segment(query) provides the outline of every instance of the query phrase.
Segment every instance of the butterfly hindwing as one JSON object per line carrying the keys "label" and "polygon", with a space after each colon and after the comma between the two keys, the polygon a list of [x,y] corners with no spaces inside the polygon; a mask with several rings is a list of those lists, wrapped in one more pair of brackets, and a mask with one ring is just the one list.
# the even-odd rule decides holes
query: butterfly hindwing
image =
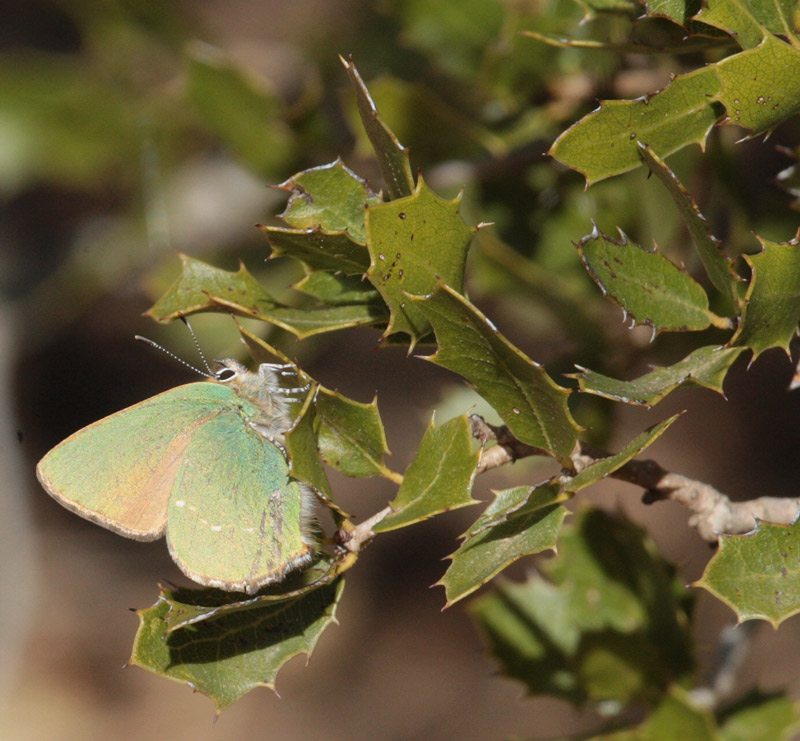
{"label": "butterfly hindwing", "polygon": [[275,444],[261,436],[243,417],[239,408],[233,407],[198,426],[185,450],[174,480],[167,518],[167,540],[172,556],[186,574],[199,583],[231,590],[254,592],[264,585],[278,581],[290,570],[311,561],[312,551],[304,536],[307,515],[304,511],[304,492],[301,484],[289,477],[288,464],[282,452]]}

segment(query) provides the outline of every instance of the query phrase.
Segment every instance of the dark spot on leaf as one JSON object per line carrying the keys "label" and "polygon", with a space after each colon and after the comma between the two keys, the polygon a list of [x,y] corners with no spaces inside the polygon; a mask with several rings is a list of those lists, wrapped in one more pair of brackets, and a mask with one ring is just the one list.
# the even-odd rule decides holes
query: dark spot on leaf
{"label": "dark spot on leaf", "polygon": [[406,213],[404,212],[400,212],[398,215],[401,220],[407,219],[406,218]]}

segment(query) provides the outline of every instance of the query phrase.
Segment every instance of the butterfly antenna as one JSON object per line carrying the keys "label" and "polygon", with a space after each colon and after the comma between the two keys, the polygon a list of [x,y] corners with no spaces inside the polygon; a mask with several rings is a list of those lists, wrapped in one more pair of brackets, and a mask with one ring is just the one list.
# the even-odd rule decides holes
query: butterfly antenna
{"label": "butterfly antenna", "polygon": [[138,335],[134,336],[136,340],[155,348],[159,350],[178,362],[202,376],[206,378],[213,376],[210,370],[207,373],[190,364],[175,354],[154,341],[144,337]]}
{"label": "butterfly antenna", "polygon": [[187,318],[182,313],[179,317],[181,321],[185,324],[191,335],[194,343],[199,355],[201,358],[209,376],[213,376],[213,374],[197,338]]}

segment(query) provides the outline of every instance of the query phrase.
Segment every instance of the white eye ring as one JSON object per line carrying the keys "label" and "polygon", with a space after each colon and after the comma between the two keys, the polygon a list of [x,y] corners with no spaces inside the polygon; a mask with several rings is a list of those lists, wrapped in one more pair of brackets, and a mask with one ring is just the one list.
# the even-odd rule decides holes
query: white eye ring
{"label": "white eye ring", "polygon": [[215,373],[215,377],[218,382],[225,383],[230,381],[238,375],[236,371],[227,367],[220,370]]}

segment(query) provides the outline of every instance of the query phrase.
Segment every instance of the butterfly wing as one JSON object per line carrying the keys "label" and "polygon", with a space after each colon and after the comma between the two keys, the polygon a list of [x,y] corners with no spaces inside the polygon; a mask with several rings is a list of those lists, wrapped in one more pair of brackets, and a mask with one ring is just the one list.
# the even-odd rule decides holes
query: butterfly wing
{"label": "butterfly wing", "polygon": [[197,429],[229,408],[236,395],[228,388],[215,383],[201,382],[177,387],[109,416],[78,431],[50,451],[37,465],[37,475],[44,488],[66,508],[121,535],[142,541],[158,539],[165,531],[168,502],[176,472]]}
{"label": "butterfly wing", "polygon": [[189,577],[202,584],[233,591],[257,592],[261,586],[281,580],[287,572],[310,562],[313,557],[308,535],[308,489],[289,477],[287,461],[279,448],[256,432],[247,421],[240,402],[225,412],[207,420],[197,427],[188,444],[175,478],[167,516],[167,541],[174,560]]}

